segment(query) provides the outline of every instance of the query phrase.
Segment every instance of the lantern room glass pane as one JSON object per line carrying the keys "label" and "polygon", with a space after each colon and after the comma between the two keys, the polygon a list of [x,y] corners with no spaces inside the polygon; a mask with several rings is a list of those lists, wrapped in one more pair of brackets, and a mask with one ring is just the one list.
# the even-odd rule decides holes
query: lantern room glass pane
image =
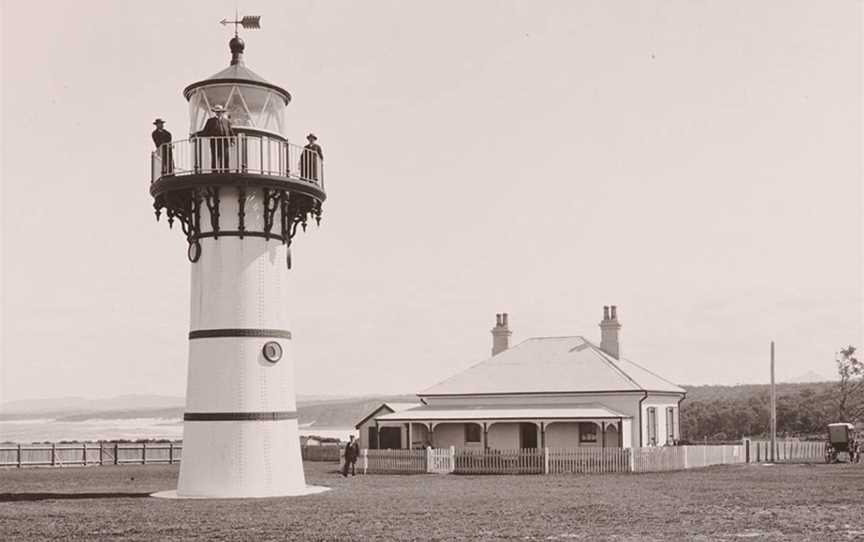
{"label": "lantern room glass pane", "polygon": [[211,110],[214,105],[223,105],[226,109],[226,113],[233,126],[253,128],[284,135],[284,120],[285,102],[280,94],[265,88],[239,84],[216,84],[196,89],[190,97],[190,132],[195,133],[203,129],[207,119],[212,115]]}

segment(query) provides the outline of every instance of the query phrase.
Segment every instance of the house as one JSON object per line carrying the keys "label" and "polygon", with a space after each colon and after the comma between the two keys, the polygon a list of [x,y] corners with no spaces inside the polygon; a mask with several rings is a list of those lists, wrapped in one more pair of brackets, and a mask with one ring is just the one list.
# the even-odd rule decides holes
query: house
{"label": "house", "polygon": [[427,446],[488,449],[602,447],[638,447],[663,445],[679,439],[679,407],[686,391],[622,355],[616,306],[606,306],[603,313],[600,346],[581,336],[535,337],[509,347],[511,333],[507,313],[496,315],[491,357],[419,393],[420,405],[383,405],[362,419],[355,427],[360,431],[361,448],[418,448]]}
{"label": "house", "polygon": [[401,449],[403,443],[408,442],[407,428],[404,424],[396,425],[388,425],[376,428],[375,419],[386,414],[396,413],[422,406],[423,403],[386,402],[365,416],[354,427],[359,430],[359,444],[361,448]]}

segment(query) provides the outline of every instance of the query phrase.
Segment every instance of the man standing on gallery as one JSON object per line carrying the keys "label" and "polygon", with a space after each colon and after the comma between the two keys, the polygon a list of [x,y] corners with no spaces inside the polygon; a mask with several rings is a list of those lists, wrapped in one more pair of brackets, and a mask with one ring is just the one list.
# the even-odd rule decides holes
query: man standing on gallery
{"label": "man standing on gallery", "polygon": [[231,138],[234,134],[230,121],[224,115],[225,111],[224,107],[220,105],[216,105],[210,110],[216,115],[208,119],[204,127],[197,135],[210,138],[211,169],[223,171],[228,169],[229,161],[229,141],[233,146],[233,141]]}
{"label": "man standing on gallery", "polygon": [[173,164],[173,150],[171,145],[172,139],[171,133],[164,128],[165,121],[158,117],[153,123],[156,127],[151,135],[157,150],[160,150],[161,166],[161,174],[166,175],[173,174],[174,165]]}
{"label": "man standing on gallery", "polygon": [[321,146],[317,144],[317,136],[311,133],[307,135],[308,144],[304,148],[301,157],[301,178],[315,182],[320,181],[319,174],[320,170],[323,169],[323,152]]}

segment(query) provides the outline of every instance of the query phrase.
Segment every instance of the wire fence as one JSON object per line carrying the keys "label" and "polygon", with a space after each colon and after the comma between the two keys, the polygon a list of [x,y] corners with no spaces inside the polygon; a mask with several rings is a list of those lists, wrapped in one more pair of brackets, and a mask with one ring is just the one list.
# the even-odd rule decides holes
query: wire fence
{"label": "wire fence", "polygon": [[102,465],[145,464],[173,464],[179,462],[182,456],[182,442],[131,443],[98,442],[97,443],[49,444],[15,445],[0,445],[0,467],[14,467],[18,468],[52,466],[57,467]]}
{"label": "wire fence", "polygon": [[[181,441],[171,442],[160,442],[121,443],[115,442],[22,444],[18,445],[0,444],[0,467],[24,468],[29,467],[67,467],[71,466],[173,464],[181,462],[183,446]],[[342,448],[337,445],[319,445],[317,446],[300,446],[302,460],[339,462]]]}

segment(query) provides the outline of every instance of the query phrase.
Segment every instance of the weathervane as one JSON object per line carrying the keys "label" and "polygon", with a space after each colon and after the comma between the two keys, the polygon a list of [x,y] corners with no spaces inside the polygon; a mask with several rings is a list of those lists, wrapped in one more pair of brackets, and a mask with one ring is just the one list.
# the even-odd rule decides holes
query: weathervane
{"label": "weathervane", "polygon": [[[235,28],[235,38],[238,34],[238,25],[242,26],[245,29],[260,29],[260,22],[261,16],[245,16],[239,19],[231,21],[224,19],[219,22],[224,26],[230,24],[234,24]],[[238,16],[235,11],[235,18],[239,17]]]}

